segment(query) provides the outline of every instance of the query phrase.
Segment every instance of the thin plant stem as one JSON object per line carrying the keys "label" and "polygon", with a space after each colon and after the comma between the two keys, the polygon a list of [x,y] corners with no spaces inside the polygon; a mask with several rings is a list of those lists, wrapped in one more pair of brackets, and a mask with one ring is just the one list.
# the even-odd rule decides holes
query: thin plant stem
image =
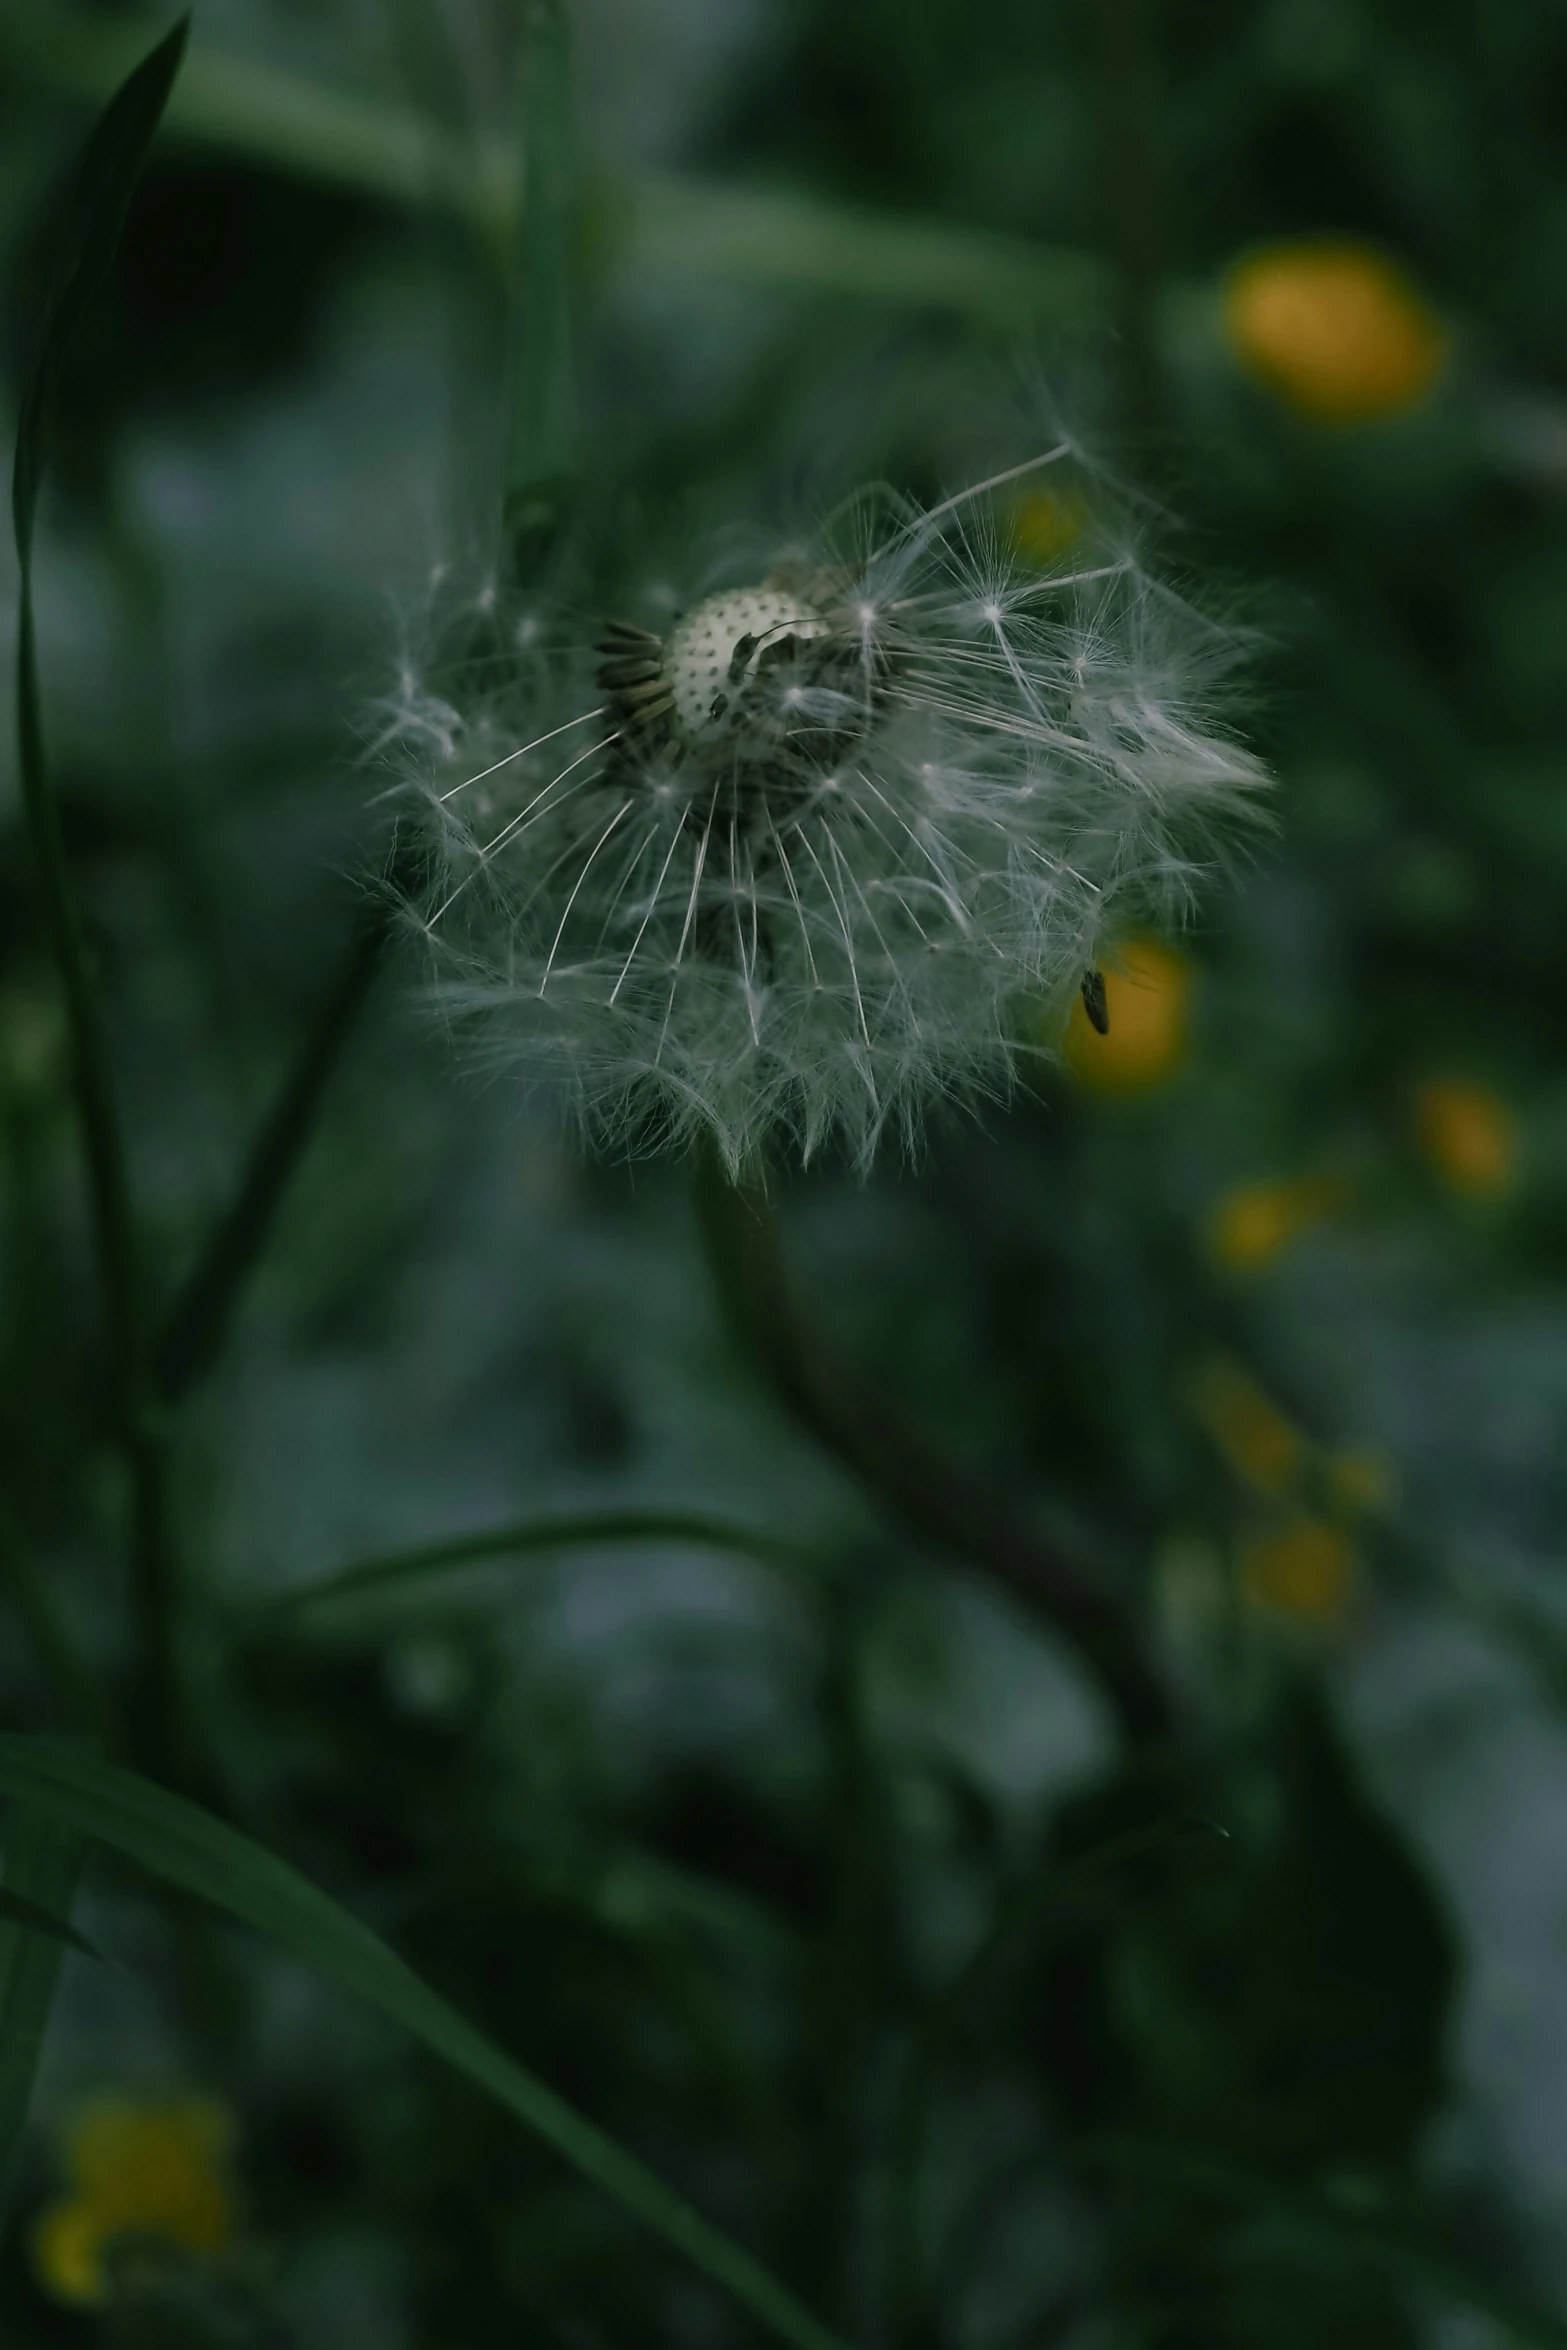
{"label": "thin plant stem", "polygon": [[0,1512],[0,1580],[25,1633],[61,1724],[98,1744],[112,1747],[113,1740],[108,1702],[55,1603],[48,1582],[20,1529]]}
{"label": "thin plant stem", "polygon": [[968,1558],[1071,1645],[1102,1690],[1125,1737],[1136,1744],[1164,1739],[1177,1727],[1173,1696],[1127,1600],[1072,1551],[1005,1504],[960,1465],[944,1459],[923,1433],[909,1428],[821,1346],[792,1301],[766,1188],[756,1179],[733,1183],[710,1148],[697,1156],[698,1217],[721,1300],[738,1335],[791,1415],[874,1492],[920,1539]]}
{"label": "thin plant stem", "polygon": [[216,1358],[245,1285],[266,1247],[288,1188],[317,1125],[327,1089],[380,969],[393,920],[390,907],[378,903],[368,909],[275,1101],[258,1130],[232,1200],[171,1309],[156,1346],[154,1364],[158,1392],[166,1402],[177,1402],[197,1383]]}
{"label": "thin plant stem", "polygon": [[16,705],[21,793],[42,905],[43,924],[65,1000],[71,1082],[83,1146],[93,1239],[102,1294],[113,1425],[131,1485],[130,1597],[136,1656],[132,1714],[139,1752],[158,1763],[179,1751],[182,1713],[177,1664],[177,1587],[170,1539],[165,1431],[154,1398],[126,1155],[107,1045],[85,935],[72,887],[46,752],[38,664],[32,556],[48,436],[62,369],[76,325],[111,269],[124,221],[185,50],[190,21],[185,17],[139,63],[104,109],[85,148],[60,225],[55,277],[19,405],[12,482],[12,513],[19,574]]}
{"label": "thin plant stem", "polygon": [[508,275],[510,428],[506,491],[506,519],[511,536],[523,552],[554,529],[576,459],[577,427],[573,319],[574,250],[579,200],[570,33],[564,0],[523,0],[519,52],[518,134],[521,152],[521,196]]}
{"label": "thin plant stem", "polygon": [[43,907],[44,922],[64,995],[72,1086],[83,1145],[112,1379],[126,1421],[141,1401],[141,1313],[125,1152],[104,1033],[90,972],[86,939],[69,881],[56,801],[49,779],[41,718],[34,606],[30,578],[24,575],[19,601],[16,701],[22,797]]}
{"label": "thin plant stem", "polygon": [[102,1294],[116,1438],[124,1458],[131,1489],[130,1596],[137,1655],[137,1686],[132,1708],[136,1750],[161,1764],[178,1748],[181,1711],[175,1629],[178,1592],[170,1539],[166,1437],[152,1389],[123,1134],[85,937],[69,879],[55,796],[51,787],[43,732],[30,566],[24,562],[19,599],[16,697],[22,799],[38,877],[45,925],[65,1000],[72,1088],[83,1144],[93,1236]]}
{"label": "thin plant stem", "polygon": [[816,1945],[811,1985],[817,2065],[811,2169],[802,2200],[800,2260],[805,2273],[821,2276],[820,2292],[833,2319],[851,2340],[858,2337],[854,2241],[865,2152],[867,2088],[878,2044],[878,1948],[886,1921],[885,1853],[889,1822],[882,1816],[869,1746],[864,1685],[864,1657],[869,1595],[863,1574],[836,1578],[825,1591],[822,1709],[828,1763],[829,1911]]}
{"label": "thin plant stem", "polygon": [[[59,1934],[38,1931],[14,1916],[0,1920],[0,2228],[4,2225],[20,2167],[23,2137],[66,1939]],[[82,1859],[83,1841],[78,1831],[15,1799],[8,1806],[1,1878],[7,1892],[67,1926]]]}

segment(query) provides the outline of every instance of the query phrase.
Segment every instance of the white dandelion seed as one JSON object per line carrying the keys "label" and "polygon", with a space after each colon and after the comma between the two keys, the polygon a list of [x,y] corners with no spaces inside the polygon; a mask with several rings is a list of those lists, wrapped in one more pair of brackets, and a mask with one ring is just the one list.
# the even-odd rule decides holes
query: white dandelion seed
{"label": "white dandelion seed", "polygon": [[601,1138],[680,1145],[706,1135],[732,1170],[763,1145],[791,1144],[805,1156],[836,1136],[863,1166],[889,1131],[911,1144],[933,1102],[1001,1096],[1010,1083],[1020,1006],[1034,1031],[1064,1014],[1118,926],[1178,914],[1236,818],[1254,810],[1263,772],[1214,719],[1213,701],[1234,646],[1122,551],[1077,540],[1047,573],[1015,554],[997,520],[997,492],[1066,454],[1056,450],[922,511],[883,492],[851,501],[840,524],[757,579],[703,596],[661,633],[613,620],[597,643],[552,654],[535,606],[499,640],[513,649],[400,688],[378,711],[423,810],[431,875],[417,917],[435,952],[441,1005],[532,1071],[553,1074]]}

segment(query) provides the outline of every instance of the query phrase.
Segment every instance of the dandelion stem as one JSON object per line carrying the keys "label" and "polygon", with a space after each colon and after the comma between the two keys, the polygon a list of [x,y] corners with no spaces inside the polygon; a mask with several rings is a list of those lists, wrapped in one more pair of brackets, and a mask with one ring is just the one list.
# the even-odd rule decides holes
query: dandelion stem
{"label": "dandelion stem", "polygon": [[1099,1684],[1128,1740],[1143,1743],[1167,1736],[1175,1726],[1174,1700],[1125,1600],[1064,1546],[1005,1505],[959,1465],[940,1458],[923,1433],[907,1428],[883,1402],[867,1394],[816,1340],[792,1300],[771,1205],[759,1180],[731,1180],[711,1146],[704,1146],[695,1161],[698,1218],[718,1292],[733,1327],[786,1408],[821,1444],[874,1490],[914,1532],[975,1562],[1071,1645]]}
{"label": "dandelion stem", "polygon": [[203,1376],[218,1354],[243,1288],[264,1250],[289,1185],[315,1129],[327,1088],[380,968],[391,924],[390,909],[378,904],[367,911],[279,1093],[258,1130],[232,1201],[170,1311],[154,1357],[158,1391],[166,1402],[178,1401]]}

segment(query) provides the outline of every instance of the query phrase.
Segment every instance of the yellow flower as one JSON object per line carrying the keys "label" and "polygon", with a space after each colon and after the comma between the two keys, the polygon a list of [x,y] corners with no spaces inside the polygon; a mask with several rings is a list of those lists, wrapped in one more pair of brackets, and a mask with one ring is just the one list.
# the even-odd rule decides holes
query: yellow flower
{"label": "yellow flower", "polygon": [[1432,311],[1394,263],[1374,248],[1343,240],[1310,240],[1268,247],[1244,258],[1230,272],[1223,297],[1226,337],[1242,363],[1299,414],[1317,423],[1346,425],[1396,416],[1414,407],[1426,395],[1446,358],[1448,335]]}
{"label": "yellow flower", "polygon": [[1339,1529],[1319,1519],[1302,1516],[1248,1542],[1242,1549],[1240,1563],[1241,1586],[1249,1600],[1278,1612],[1319,1623],[1334,1621],[1343,1613],[1353,1584],[1355,1561],[1352,1544]]}
{"label": "yellow flower", "polygon": [[1130,1094],[1157,1086],[1176,1073],[1185,1055],[1190,972],[1184,958],[1157,940],[1137,939],[1127,942],[1103,975],[1108,1016],[1108,1034],[1100,1035],[1091,1024],[1080,1000],[1074,1004],[1066,1041],[1067,1062],[1082,1084],[1103,1094]]}
{"label": "yellow flower", "polygon": [[1220,1265],[1234,1272],[1260,1271],[1276,1260],[1305,1231],[1343,1203],[1345,1195],[1343,1183],[1328,1176],[1258,1182],[1236,1188],[1220,1200],[1210,1219],[1208,1238],[1210,1253]]}
{"label": "yellow flower", "polygon": [[155,2102],[111,2097],[97,2099],[82,2112],[66,2139],[65,2166],[73,2192],[43,2212],[33,2235],[34,2262],[42,2283],[60,2299],[84,2303],[101,2302],[109,2291],[108,2255],[117,2243],[139,2241],[210,2257],[228,2249],[236,2228],[235,2198],[227,2166],[231,2134],[227,2114],[209,2099],[191,2096]]}
{"label": "yellow flower", "polygon": [[1452,1189],[1471,1196],[1486,1196],[1505,1189],[1513,1177],[1517,1155],[1516,1123],[1510,1108],[1496,1095],[1481,1085],[1446,1079],[1423,1084],[1414,1096],[1417,1137],[1426,1156]]}
{"label": "yellow flower", "polygon": [[1047,489],[1038,491],[1021,500],[1012,511],[1011,527],[1014,546],[1022,558],[1045,569],[1050,568],[1081,534],[1087,516],[1078,498]]}
{"label": "yellow flower", "polygon": [[1223,1361],[1210,1364],[1198,1377],[1194,1396],[1198,1414],[1233,1469],[1257,1490],[1274,1496],[1288,1491],[1299,1478],[1308,1451],[1304,1436],[1240,1367]]}
{"label": "yellow flower", "polygon": [[1324,1466],[1324,1481],[1327,1498],[1335,1513],[1348,1517],[1379,1516],[1392,1509],[1398,1497],[1398,1475],[1395,1463],[1378,1447],[1361,1445],[1342,1448],[1329,1456]]}

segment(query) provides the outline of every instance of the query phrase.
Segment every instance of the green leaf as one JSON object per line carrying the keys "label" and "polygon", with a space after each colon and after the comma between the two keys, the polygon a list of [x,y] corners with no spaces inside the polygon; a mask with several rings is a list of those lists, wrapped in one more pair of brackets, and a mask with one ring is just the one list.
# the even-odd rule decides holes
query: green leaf
{"label": "green leaf", "polygon": [[61,1916],[71,1904],[80,1863],[81,1840],[76,1831],[42,1808],[19,1801],[12,1806],[5,1846],[3,1892],[0,1896],[0,2220],[8,2205],[63,1949],[67,1941],[88,1949]]}
{"label": "green leaf", "polygon": [[163,1882],[225,1910],[374,2007],[498,2101],[592,2182],[671,2244],[796,2350],[842,2350],[834,2338],[757,2263],[434,1993],[373,1933],[276,1856],[193,1805],[116,1766],[35,1738],[0,1737],[0,1789],[84,1836],[95,1837]]}
{"label": "green leaf", "polygon": [[371,1557],[308,1586],[261,1601],[258,1613],[269,1614],[381,1594],[426,1577],[438,1576],[488,1561],[629,1543],[693,1545],[797,1568],[808,1562],[805,1551],[763,1534],[692,1512],[624,1509],[546,1516]]}

